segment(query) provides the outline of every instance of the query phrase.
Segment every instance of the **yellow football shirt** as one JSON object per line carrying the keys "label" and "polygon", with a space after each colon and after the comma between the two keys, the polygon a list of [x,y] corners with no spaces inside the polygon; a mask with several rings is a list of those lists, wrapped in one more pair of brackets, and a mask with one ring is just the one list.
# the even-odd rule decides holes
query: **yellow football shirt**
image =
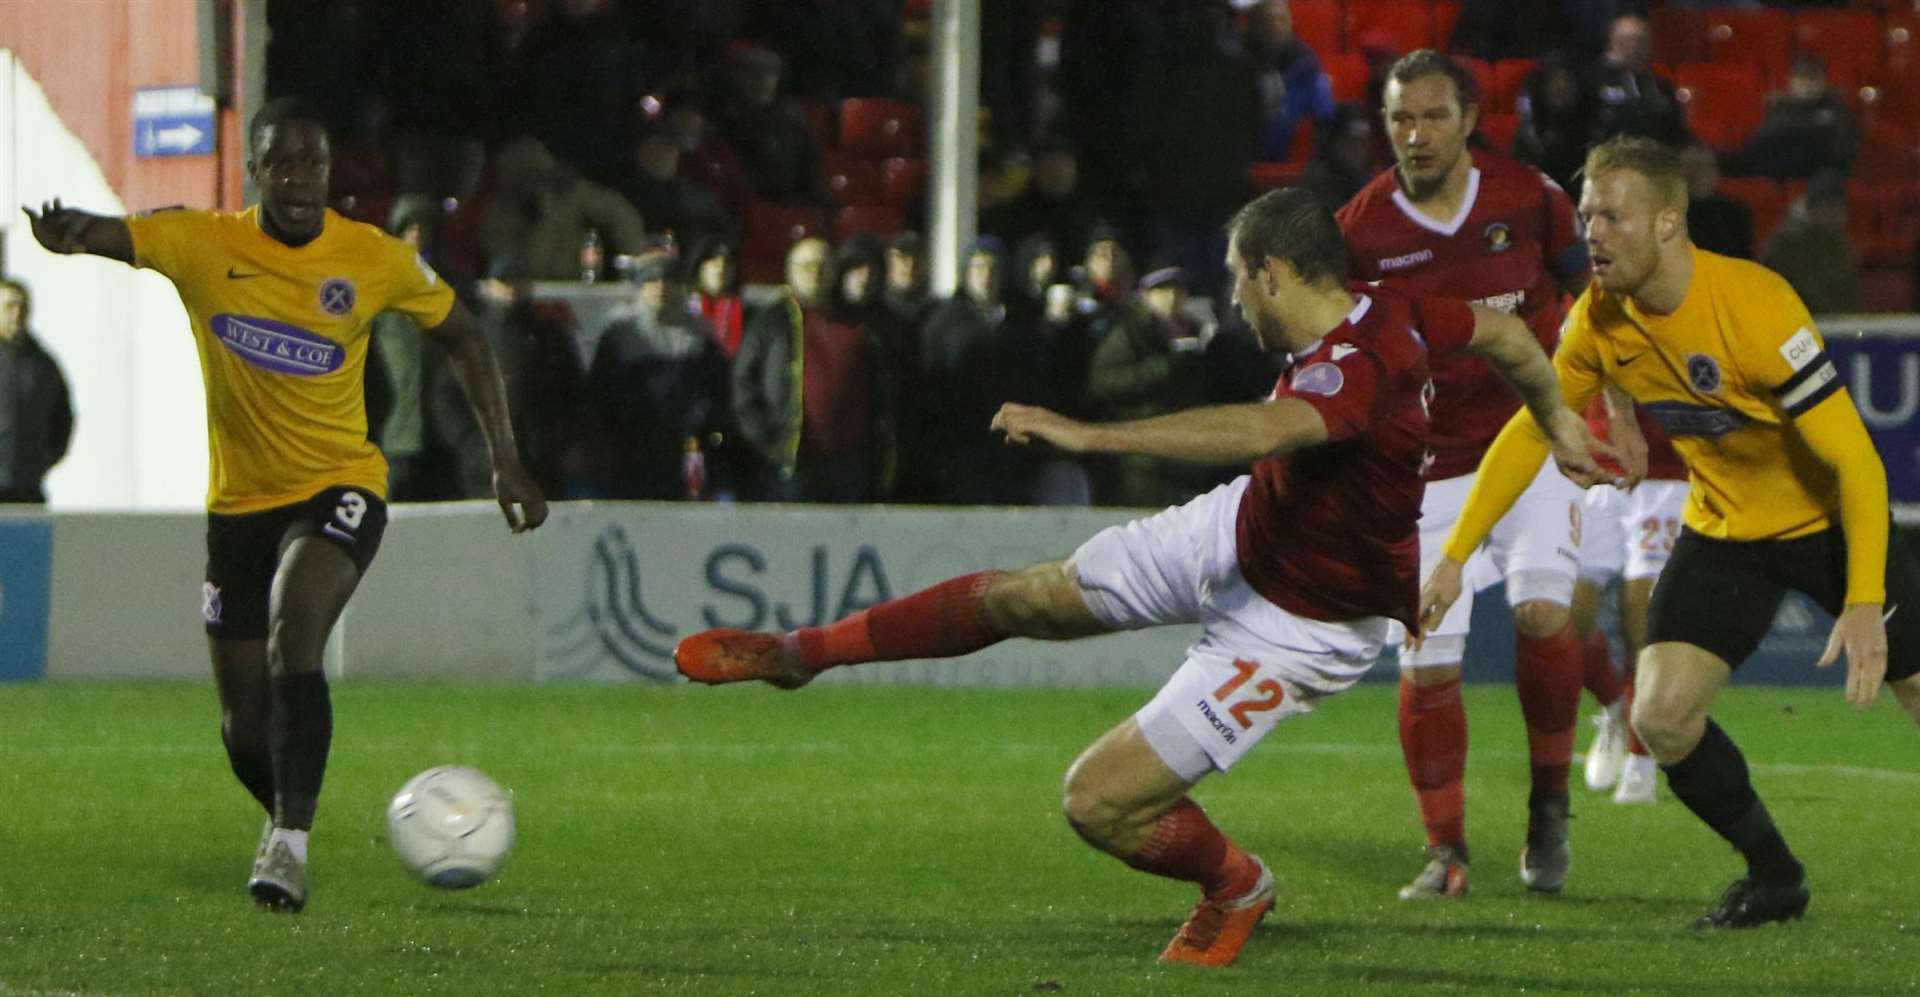
{"label": "yellow football shirt", "polygon": [[1668,315],[1647,314],[1628,298],[1591,286],[1570,312],[1554,361],[1568,405],[1580,411],[1608,379],[1626,391],[1663,427],[1690,472],[1691,486],[1683,519],[1690,528],[1712,538],[1742,541],[1784,539],[1813,533],[1837,524],[1838,492],[1835,473],[1814,454],[1790,422],[1843,387],[1808,310],[1782,277],[1760,265],[1693,249],[1693,277],[1680,307]]}
{"label": "yellow football shirt", "polygon": [[257,205],[241,212],[166,210],[128,218],[136,265],[158,271],[174,284],[189,315],[205,383],[210,458],[209,511],[225,514],[248,513],[302,501],[329,487],[351,485],[384,497],[388,473],[385,459],[367,437],[363,377],[372,318],[386,309],[404,312],[426,329],[440,325],[454,305],[453,294],[411,247],[376,228],[327,211],[321,235],[303,247],[288,247],[262,231]]}

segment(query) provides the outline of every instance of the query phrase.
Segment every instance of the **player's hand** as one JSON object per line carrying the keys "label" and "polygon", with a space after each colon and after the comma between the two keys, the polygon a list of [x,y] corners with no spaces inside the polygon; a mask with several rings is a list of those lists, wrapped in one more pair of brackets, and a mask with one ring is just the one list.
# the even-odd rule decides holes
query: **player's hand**
{"label": "player's hand", "polygon": [[1596,455],[1618,456],[1614,449],[1594,438],[1582,417],[1570,409],[1562,407],[1555,412],[1549,425],[1543,427],[1548,437],[1556,464],[1563,475],[1584,489],[1603,483],[1614,483],[1615,479],[1601,468],[1595,459]]}
{"label": "player's hand", "polygon": [[546,500],[539,486],[518,462],[514,461],[495,463],[493,482],[497,500],[513,533],[521,533],[538,527],[546,520],[548,512]]}
{"label": "player's hand", "polygon": [[1091,427],[1041,407],[1006,402],[993,417],[990,429],[1004,433],[1009,444],[1027,444],[1038,441],[1047,443],[1062,451],[1073,453],[1087,452],[1091,445]]}
{"label": "player's hand", "polygon": [[87,250],[83,237],[94,217],[88,213],[64,207],[58,198],[44,203],[38,215],[29,207],[22,205],[22,211],[27,216],[33,236],[46,250],[59,254],[83,253]]}
{"label": "player's hand", "polygon": [[1852,603],[1845,606],[1835,621],[1828,643],[1816,667],[1825,668],[1835,663],[1841,653],[1845,654],[1848,666],[1846,697],[1854,706],[1864,709],[1874,702],[1885,676],[1888,650],[1882,603]]}
{"label": "player's hand", "polygon": [[1407,643],[1410,648],[1417,649],[1422,646],[1425,636],[1440,624],[1447,612],[1459,597],[1462,589],[1462,564],[1449,557],[1442,556],[1423,584],[1420,593],[1416,627],[1409,633]]}

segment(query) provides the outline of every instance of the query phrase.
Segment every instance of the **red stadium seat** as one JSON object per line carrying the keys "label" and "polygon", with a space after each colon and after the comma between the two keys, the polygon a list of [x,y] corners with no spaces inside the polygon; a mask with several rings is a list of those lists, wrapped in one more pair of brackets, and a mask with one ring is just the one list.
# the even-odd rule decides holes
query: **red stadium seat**
{"label": "red stadium seat", "polygon": [[1463,8],[1462,0],[1436,0],[1432,12],[1434,29],[1435,47],[1444,51],[1450,49],[1454,28],[1461,15]]}
{"label": "red stadium seat", "polygon": [[1717,192],[1745,204],[1753,214],[1753,230],[1757,246],[1764,243],[1784,217],[1788,204],[1787,191],[1779,184],[1768,178],[1723,178]]}
{"label": "red stadium seat", "polygon": [[1500,111],[1517,110],[1519,100],[1524,93],[1527,76],[1536,68],[1537,63],[1530,59],[1503,59],[1494,64],[1494,75],[1496,92],[1495,109]]}
{"label": "red stadium seat", "polygon": [[1854,10],[1811,10],[1799,12],[1794,18],[1795,44],[1797,54],[1820,56],[1833,70],[1845,67],[1856,75],[1877,70],[1885,60],[1885,47],[1881,19],[1877,12]]}
{"label": "red stadium seat", "polygon": [[1854,177],[1864,181],[1907,182],[1920,173],[1920,150],[1916,150],[1915,139],[1912,132],[1896,124],[1885,122],[1875,122],[1863,130],[1859,156],[1854,165]]}
{"label": "red stadium seat", "polygon": [[1304,172],[1305,163],[1279,163],[1268,162],[1252,164],[1249,171],[1249,182],[1255,193],[1263,193],[1269,190],[1297,184]]}
{"label": "red stadium seat", "polygon": [[858,234],[870,234],[889,239],[903,230],[903,215],[899,208],[889,205],[851,205],[840,210],[837,219],[836,229],[839,237],[845,239]]}
{"label": "red stadium seat", "polygon": [[1322,56],[1322,67],[1330,79],[1332,92],[1336,101],[1362,103],[1366,102],[1370,73],[1370,68],[1365,57],[1357,53],[1336,53]]}
{"label": "red stadium seat", "polygon": [[1738,148],[1764,115],[1765,82],[1758,67],[1750,64],[1693,63],[1676,66],[1675,79],[1679,98],[1686,107],[1689,123],[1697,136],[1715,149],[1726,151]]}
{"label": "red stadium seat", "polygon": [[1323,59],[1344,50],[1342,27],[1344,16],[1341,0],[1295,0],[1290,6],[1296,37]]}
{"label": "red stadium seat", "polygon": [[1400,52],[1435,47],[1432,9],[1427,0],[1347,0],[1345,29],[1349,48],[1354,48],[1358,39],[1370,31],[1378,31],[1393,37]]}
{"label": "red stadium seat", "polygon": [[1455,56],[1456,60],[1464,66],[1474,77],[1479,94],[1479,105],[1483,112],[1500,112],[1512,110],[1511,106],[1501,106],[1497,103],[1499,95],[1493,65],[1479,58]]}
{"label": "red stadium seat", "polygon": [[1914,233],[1907,222],[1915,212],[1913,186],[1908,179],[1895,182],[1878,183],[1856,180],[1848,182],[1848,235],[1855,248],[1860,265],[1867,267],[1900,266],[1911,259],[1914,243]]}
{"label": "red stadium seat", "polygon": [[1791,17],[1784,11],[1773,9],[1717,9],[1706,12],[1706,39],[1709,62],[1758,66],[1768,79],[1783,80],[1792,56],[1793,30]]}
{"label": "red stadium seat", "polygon": [[826,236],[830,233],[826,218],[818,207],[811,204],[757,201],[750,215],[741,253],[743,279],[751,283],[784,283],[784,257],[793,244],[808,236]]}
{"label": "red stadium seat", "polygon": [[880,163],[849,152],[837,151],[826,156],[824,164],[829,191],[837,203],[844,205],[862,205],[886,203],[886,191]]}
{"label": "red stadium seat", "polygon": [[925,146],[925,128],[921,109],[915,104],[905,101],[875,98],[852,98],[842,103],[840,141],[844,148],[880,157],[923,155]]}
{"label": "red stadium seat", "polygon": [[1863,115],[1868,123],[1881,122],[1894,124],[1912,133],[1920,134],[1920,66],[1903,68],[1888,66],[1873,77],[1860,91]]}
{"label": "red stadium seat", "polygon": [[894,157],[882,162],[882,176],[887,203],[901,208],[918,202],[924,193],[927,180],[927,165],[925,159]]}
{"label": "red stadium seat", "polygon": [[1920,64],[1920,12],[1904,12],[1890,11],[1886,13],[1884,37],[1885,42],[1884,65],[1889,69],[1904,70]]}
{"label": "red stadium seat", "polygon": [[1706,27],[1704,18],[1699,10],[1661,5],[1651,10],[1650,21],[1653,37],[1653,62],[1670,65],[1686,62],[1705,61],[1708,57],[1706,45]]}
{"label": "red stadium seat", "polygon": [[1512,113],[1491,113],[1481,115],[1477,129],[1487,140],[1494,151],[1504,155],[1511,155],[1514,147],[1514,140],[1519,124],[1519,115]]}
{"label": "red stadium seat", "polygon": [[793,99],[794,105],[807,120],[809,131],[816,144],[823,152],[834,149],[838,143],[838,136],[832,110],[823,99],[815,97],[797,97]]}

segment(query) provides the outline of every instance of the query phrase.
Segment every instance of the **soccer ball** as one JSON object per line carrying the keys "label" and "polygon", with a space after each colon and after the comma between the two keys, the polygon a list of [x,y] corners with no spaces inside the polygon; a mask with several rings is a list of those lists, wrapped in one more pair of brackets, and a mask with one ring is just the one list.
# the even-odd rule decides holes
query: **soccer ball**
{"label": "soccer ball", "polygon": [[401,863],[417,877],[434,886],[449,889],[464,889],[479,885],[498,871],[515,841],[515,823],[511,796],[488,776],[474,768],[449,765],[432,768],[413,777],[396,794],[386,810],[390,842]]}

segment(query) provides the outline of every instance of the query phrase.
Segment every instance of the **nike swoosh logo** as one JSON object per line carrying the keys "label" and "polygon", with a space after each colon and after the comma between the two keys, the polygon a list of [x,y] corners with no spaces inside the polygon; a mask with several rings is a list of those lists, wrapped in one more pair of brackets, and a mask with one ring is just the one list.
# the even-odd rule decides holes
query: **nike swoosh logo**
{"label": "nike swoosh logo", "polygon": [[245,273],[241,273],[230,267],[226,275],[230,279],[238,280],[264,276],[264,272]]}
{"label": "nike swoosh logo", "polygon": [[1617,366],[1625,366],[1635,361],[1646,354],[1642,353],[1635,354],[1631,357],[1616,357]]}
{"label": "nike swoosh logo", "polygon": [[1895,604],[1887,610],[1883,616],[1883,623],[1889,622],[1900,607],[1899,604]]}

